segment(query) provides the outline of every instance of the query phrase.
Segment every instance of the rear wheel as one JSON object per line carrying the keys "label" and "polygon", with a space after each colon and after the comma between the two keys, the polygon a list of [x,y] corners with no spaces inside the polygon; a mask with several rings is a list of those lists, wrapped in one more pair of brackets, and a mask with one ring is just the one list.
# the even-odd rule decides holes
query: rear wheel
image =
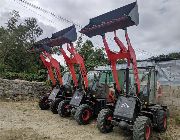
{"label": "rear wheel", "polygon": [[40,97],[39,104],[39,108],[40,106],[41,110],[48,110],[50,107],[48,99],[49,96],[47,95],[43,95],[45,96]]}
{"label": "rear wheel", "polygon": [[55,100],[51,102],[50,106],[50,110],[54,113],[52,114],[58,114],[58,111],[57,111],[59,103],[63,100],[61,99],[55,99]]}
{"label": "rear wheel", "polygon": [[92,111],[92,110],[89,105],[85,104],[83,104],[79,106],[76,111],[74,117],[76,121],[77,121],[79,125],[84,125],[89,123],[92,117],[93,112]]}
{"label": "rear wheel", "polygon": [[147,117],[143,116],[139,116],[136,120],[133,126],[133,139],[136,140],[150,140],[151,134],[151,129],[152,131],[151,124],[151,120]]}
{"label": "rear wheel", "polygon": [[109,109],[103,109],[103,111],[102,109],[98,115],[97,122],[97,126],[100,131],[100,132],[104,133],[108,133],[112,131],[113,130],[113,126],[111,122],[113,117],[113,112]]}
{"label": "rear wheel", "polygon": [[62,117],[67,117],[71,115],[70,108],[69,101],[61,101],[58,106],[58,114]]}
{"label": "rear wheel", "polygon": [[167,128],[167,113],[163,110],[158,110],[157,113],[157,122],[156,120],[157,125],[156,130],[159,132],[165,132]]}

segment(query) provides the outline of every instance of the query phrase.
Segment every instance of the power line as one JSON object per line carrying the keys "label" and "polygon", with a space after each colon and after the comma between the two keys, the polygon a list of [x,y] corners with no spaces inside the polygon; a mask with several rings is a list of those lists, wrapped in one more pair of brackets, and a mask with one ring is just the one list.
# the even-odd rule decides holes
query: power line
{"label": "power line", "polygon": [[44,16],[40,14],[39,14],[26,6],[19,2],[17,2],[18,4],[32,12],[36,14],[41,17],[42,17],[46,19],[50,22],[54,24],[56,24],[56,23]]}
{"label": "power line", "polygon": [[18,1],[27,5],[33,8],[41,11],[47,14],[49,14],[57,19],[70,24],[74,24],[76,26],[80,28],[82,28],[82,25],[76,23],[69,19],[55,14],[55,13],[44,9],[31,3],[26,1],[27,0],[14,0],[16,3]]}
{"label": "power line", "polygon": [[[28,2],[24,0],[13,0],[22,6],[26,8],[29,8],[27,9],[36,14],[37,14],[37,15],[42,17],[45,18],[52,23],[56,24],[54,23],[56,22],[52,22],[54,21],[48,19],[47,17],[43,16],[40,14],[39,14],[33,10],[22,4],[25,4],[35,9],[40,10],[45,13],[48,14],[52,15],[53,17],[58,18],[58,19],[67,23],[71,23],[79,27],[80,28],[82,28],[82,25],[74,23],[74,22],[69,20],[66,18],[59,16],[56,15],[52,12],[46,10],[40,7]],[[100,46],[97,42],[92,42],[96,44],[99,49],[101,45]],[[82,36],[87,38],[83,33]]]}
{"label": "power line", "polygon": [[[41,11],[47,14],[49,14],[57,19],[70,24],[73,24],[79,28],[82,28],[83,26],[74,22],[73,21],[69,19],[55,14],[55,13],[44,9],[31,3],[26,1],[26,0],[13,0],[22,6],[26,8],[28,7],[21,4],[20,3],[20,2],[23,3],[33,8]],[[158,56],[145,50],[141,49],[137,48],[139,49],[134,49],[139,52],[140,52],[145,55],[148,55],[152,57],[153,56]],[[36,12],[28,8],[29,10],[35,13],[40,16],[45,18],[45,16],[43,16],[40,14],[39,14]],[[50,20],[50,22],[55,24],[53,21],[46,18],[49,22]],[[114,42],[115,41],[111,38],[106,38],[108,39],[109,39],[109,40]],[[97,46],[100,46],[98,43],[94,42]],[[18,2],[16,1],[20,1]],[[84,36],[83,34],[82,36]]]}

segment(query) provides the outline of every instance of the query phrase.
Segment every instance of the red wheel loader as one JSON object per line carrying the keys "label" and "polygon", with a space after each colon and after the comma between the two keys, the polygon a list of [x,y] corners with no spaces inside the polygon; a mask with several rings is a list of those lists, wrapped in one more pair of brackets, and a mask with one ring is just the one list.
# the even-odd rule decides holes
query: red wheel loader
{"label": "red wheel loader", "polygon": [[[138,68],[136,58],[135,52],[130,42],[130,39],[128,35],[127,29],[129,26],[138,25],[139,21],[138,6],[136,1],[132,3],[127,5],[94,18],[90,19],[90,23],[81,30],[80,32],[90,37],[98,35],[102,36],[102,38],[108,58],[110,62],[113,74],[114,80],[116,84],[116,89],[119,94],[118,99],[115,104],[114,108],[102,109],[98,115],[97,122],[97,126],[99,130],[103,133],[107,133],[113,130],[113,126],[118,126],[128,131],[131,130],[133,134],[133,140],[148,140],[151,138],[152,128],[158,131],[164,132],[167,128],[167,106],[163,106],[155,103],[154,101],[155,97],[154,97],[156,89],[156,72],[154,67],[146,67]],[[125,71],[124,84],[123,88],[121,88],[118,79],[118,71],[116,67],[117,60],[121,59],[126,60],[127,64]],[[119,53],[111,51],[109,47],[106,38],[106,34],[109,32],[114,32],[114,40],[117,45],[120,49]],[[127,43],[127,47],[123,44],[121,40],[117,37],[116,30],[121,29],[125,32],[125,38]]]}
{"label": "red wheel loader", "polygon": [[[109,72],[104,71],[102,72],[98,72],[96,71],[94,76],[90,76],[90,78],[88,78],[88,74],[85,67],[84,61],[80,54],[76,51],[73,45],[72,40],[76,35],[76,31],[75,26],[72,26],[67,28],[52,35],[51,42],[50,41],[51,46],[60,46],[60,51],[64,58],[69,69],[73,79],[76,80],[76,74],[75,70],[74,65],[78,65],[79,67],[79,80],[76,81],[75,84],[77,87],[71,100],[65,100],[61,101],[58,107],[58,112],[60,116],[65,117],[69,116],[72,114],[78,123],[79,124],[85,124],[89,123],[91,119],[97,115],[101,109],[106,108],[106,106],[111,106],[114,101],[112,100],[107,100],[108,97],[104,94],[108,92],[108,96],[110,94],[109,93],[107,89],[109,88],[108,83],[107,77],[109,76]],[[70,57],[68,56],[67,55],[62,47],[63,44],[67,44],[67,49],[70,53]],[[99,81],[102,75],[105,77],[103,82]],[[111,97],[112,99],[112,95],[110,92]],[[99,96],[99,95],[103,95],[104,96]]]}
{"label": "red wheel loader", "polygon": [[[51,93],[47,93],[46,95],[40,97],[39,106],[42,110],[46,110],[50,108],[53,113],[56,114],[57,114],[57,109],[59,102],[65,99],[70,98],[71,98],[73,92],[73,88],[71,86],[72,82],[70,74],[67,73],[66,72],[62,78],[60,67],[60,63],[55,59],[54,59],[50,53],[51,53],[51,48],[45,44],[43,40],[42,40],[35,44],[34,49],[35,51],[39,51],[40,53],[40,58],[46,68],[47,68],[48,72],[49,75],[52,82],[52,89]],[[48,40],[46,39],[45,39],[46,41]]]}

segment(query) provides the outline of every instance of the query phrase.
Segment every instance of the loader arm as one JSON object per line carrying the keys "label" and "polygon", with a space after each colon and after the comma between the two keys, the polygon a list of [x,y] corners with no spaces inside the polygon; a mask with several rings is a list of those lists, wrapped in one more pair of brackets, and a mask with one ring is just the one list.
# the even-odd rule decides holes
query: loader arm
{"label": "loader arm", "polygon": [[43,54],[40,54],[40,58],[46,68],[47,68],[48,72],[49,75],[53,85],[54,87],[56,84],[56,78],[55,80],[54,75],[51,64],[49,63],[51,62],[47,62],[45,59],[45,55],[44,57]]}
{"label": "loader arm", "polygon": [[111,68],[113,73],[113,77],[115,81],[117,90],[120,91],[121,91],[119,82],[118,77],[116,65],[117,61],[123,59],[123,60],[126,59],[128,64],[127,63],[128,67],[127,65],[128,69],[130,67],[130,63],[132,63],[133,70],[134,74],[134,77],[137,88],[137,92],[136,94],[138,95],[140,91],[140,83],[138,73],[136,57],[135,52],[131,45],[130,40],[128,36],[127,30],[126,32],[125,30],[125,35],[128,47],[128,49],[126,48],[116,35],[115,35],[114,39],[117,44],[120,48],[120,51],[117,53],[114,52],[110,50],[108,44],[106,40],[105,35],[102,36],[103,40],[103,41],[108,58],[111,64]]}
{"label": "loader arm", "polygon": [[55,69],[60,86],[61,85],[63,85],[62,75],[61,74],[60,65],[58,61],[51,56],[52,55],[47,52],[44,52],[46,56],[50,59],[50,62],[53,68]]}
{"label": "loader arm", "polygon": [[71,42],[70,46],[68,45],[67,49],[73,56],[72,60],[73,60],[75,64],[79,64],[81,73],[82,75],[85,87],[86,89],[88,86],[88,81],[87,72],[85,67],[84,60],[80,54],[76,51],[72,43]]}
{"label": "loader arm", "polygon": [[68,57],[66,53],[62,47],[59,49],[64,58],[69,69],[72,76],[72,78],[74,82],[75,87],[79,86],[78,85],[78,81],[76,75],[75,69],[74,68],[74,64],[72,62],[70,57]]}
{"label": "loader arm", "polygon": [[[106,13],[90,19],[89,24],[82,28],[80,32],[88,36],[88,37],[92,37],[97,35],[101,35],[102,37],[106,52],[109,60],[111,64],[111,68],[113,73],[113,77],[115,81],[116,85],[116,89],[120,92],[121,91],[120,87],[116,65],[117,61],[123,59],[127,60],[126,89],[126,94],[130,91],[128,90],[129,84],[129,68],[131,63],[133,65],[132,66],[134,74],[135,83],[137,88],[136,93],[136,95],[138,95],[140,91],[140,81],[139,81],[137,65],[135,52],[130,42],[127,31],[127,27],[140,24],[139,23],[139,17],[137,1],[122,7]],[[105,34],[109,32],[114,32],[114,40],[117,45],[120,49],[120,51],[116,53],[110,50],[110,49],[107,42]],[[119,29],[125,30],[125,36],[127,43],[127,47],[123,44],[121,40],[117,37],[116,32]]]}
{"label": "loader arm", "polygon": [[72,57],[68,57],[67,55],[63,49],[64,48],[60,48],[60,50],[69,68],[73,78],[76,79],[76,81],[75,79],[77,85],[78,85],[78,81],[77,81],[75,72],[74,65],[77,64],[80,66],[80,71],[82,75],[85,87],[86,90],[88,87],[88,81],[86,69],[84,63],[84,61],[80,54],[77,52],[73,46],[72,42],[69,46],[69,44],[67,44],[67,50],[70,52],[71,56]]}

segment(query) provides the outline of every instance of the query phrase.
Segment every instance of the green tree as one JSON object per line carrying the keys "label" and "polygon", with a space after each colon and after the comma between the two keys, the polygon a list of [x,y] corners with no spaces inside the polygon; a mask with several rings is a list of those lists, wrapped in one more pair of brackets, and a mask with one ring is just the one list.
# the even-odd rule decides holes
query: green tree
{"label": "green tree", "polygon": [[154,57],[149,58],[152,60],[158,61],[162,61],[173,60],[180,59],[180,52],[173,52],[175,53],[170,53],[166,55],[164,54]]}
{"label": "green tree", "polygon": [[80,38],[78,39],[77,48],[78,51],[84,59],[85,63],[85,65],[88,71],[91,70],[93,70],[94,67],[102,65],[109,63],[108,62],[107,58],[105,58],[105,54],[103,49],[99,48],[95,48],[93,44],[90,40],[86,40],[83,44],[82,42],[82,38]]}
{"label": "green tree", "polygon": [[18,12],[16,11],[11,11],[11,16],[7,23],[5,27],[0,27],[0,60],[1,65],[3,68],[3,70],[13,71],[14,72],[37,72],[40,66],[38,64],[37,66],[38,60],[33,54],[32,54],[28,52],[28,48],[29,50],[38,37],[42,34],[43,30],[38,26],[37,21],[35,18],[28,18],[24,20],[25,21],[20,20],[20,16]]}

